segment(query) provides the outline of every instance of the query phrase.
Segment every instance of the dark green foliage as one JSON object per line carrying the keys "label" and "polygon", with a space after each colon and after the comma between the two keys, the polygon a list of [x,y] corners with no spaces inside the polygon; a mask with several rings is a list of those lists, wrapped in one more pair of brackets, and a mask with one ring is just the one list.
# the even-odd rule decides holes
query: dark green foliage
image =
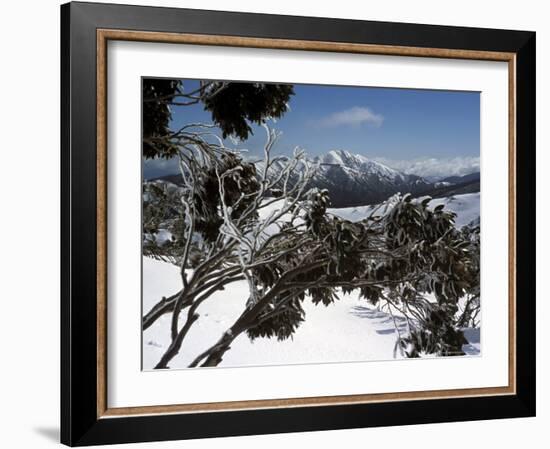
{"label": "dark green foliage", "polygon": [[265,265],[261,265],[253,270],[252,271],[253,277],[264,287],[269,286],[273,286],[276,282],[282,275],[285,269],[285,264],[281,261],[276,261]]}
{"label": "dark green foliage", "polygon": [[305,221],[308,231],[317,236],[321,236],[324,228],[327,222],[326,210],[330,203],[330,199],[328,191],[329,190],[323,189],[324,190],[312,189],[308,192],[307,200],[307,204]]}
{"label": "dark green foliage", "polygon": [[400,343],[408,357],[419,357],[422,352],[430,354],[436,354],[442,356],[452,356],[463,355],[462,346],[468,343],[462,330],[457,327],[454,321],[454,317],[456,313],[456,308],[448,305],[433,305],[429,311],[427,316],[423,321],[419,327],[411,332],[410,336],[404,338]]}
{"label": "dark green foliage", "polygon": [[372,285],[362,286],[359,290],[361,297],[367,300],[370,304],[374,305],[378,304],[380,300],[384,297],[384,289],[380,286]]}
{"label": "dark green foliage", "polygon": [[[331,260],[328,265],[327,269],[328,279],[335,281],[351,281],[361,275],[365,270],[365,259],[361,253],[361,243],[365,237],[365,229],[363,225],[354,223],[335,217],[330,222],[330,231],[329,238],[325,237],[330,249]],[[344,294],[352,290],[343,287]]]}
{"label": "dark green foliage", "polygon": [[461,233],[468,244],[467,249],[470,256],[470,263],[467,271],[463,274],[467,282],[466,291],[466,300],[462,312],[457,321],[458,327],[477,327],[478,323],[478,317],[480,313],[480,230],[479,225],[471,225],[462,227]]}
{"label": "dark green foliage", "polygon": [[331,288],[322,288],[312,287],[308,289],[308,293],[311,297],[311,301],[315,304],[319,304],[321,303],[326,306],[331,304],[338,299],[335,289]]}
{"label": "dark green foliage", "polygon": [[[475,240],[467,230],[457,230],[454,225],[454,214],[444,210],[442,205],[429,209],[429,199],[419,203],[411,201],[410,197],[406,197],[396,205],[385,219],[385,243],[388,250],[404,249],[402,258],[394,258],[386,263],[384,267],[378,265],[375,277],[380,277],[380,269],[386,270],[391,279],[410,278],[405,287],[390,290],[393,294],[391,299],[407,308],[412,305],[416,311],[415,324],[409,335],[402,340],[401,344],[408,356],[417,356],[422,352],[443,355],[463,355],[462,345],[467,343],[461,330],[465,321],[457,317],[459,299],[471,291],[479,291],[479,247],[475,248]],[[431,293],[436,297],[437,303],[417,300],[427,293]]]}
{"label": "dark green foliage", "polygon": [[[323,279],[323,286],[313,285],[306,290],[307,294],[315,304],[331,305],[338,297],[338,287],[344,295],[358,288],[361,296],[374,305],[389,305],[407,316],[410,332],[403,335],[398,342],[406,356],[415,357],[424,353],[442,355],[463,355],[462,345],[466,343],[461,327],[473,313],[470,309],[459,317],[458,300],[466,294],[474,295],[479,289],[479,232],[467,229],[457,230],[454,225],[454,214],[441,207],[429,208],[429,199],[419,203],[407,196],[396,201],[391,209],[381,217],[373,217],[359,224],[327,215],[326,206],[329,200],[327,192],[312,189],[307,196],[305,221],[308,232],[324,243],[322,253],[329,259],[325,265],[311,269],[296,276],[293,281],[301,286]],[[271,286],[286,272],[296,266],[298,260],[303,264],[308,264],[305,248],[256,271],[258,283],[263,288]],[[254,337],[284,335],[299,326],[303,319],[303,315],[284,311],[277,319],[261,325],[251,333]],[[270,249],[275,253],[292,245],[289,240]],[[437,302],[429,302],[424,298],[426,294],[433,294]],[[479,303],[471,300],[472,307]],[[281,326],[281,335],[276,329]]]}
{"label": "dark green foliage", "polygon": [[[303,292],[289,300],[285,300],[286,297],[278,298],[266,307],[266,308],[260,315],[257,320],[257,324],[247,329],[247,336],[252,340],[261,337],[266,338],[275,337],[280,341],[290,338],[305,319],[305,313],[302,307],[302,303],[304,296]],[[284,305],[279,304],[284,302]]]}
{"label": "dark green foliage", "polygon": [[142,117],[143,135],[143,157],[147,159],[158,157],[167,159],[176,156],[181,146],[181,142],[176,142],[174,133],[170,128],[170,122],[172,118],[171,107],[183,107],[187,104],[203,103],[205,109],[211,113],[212,120],[220,129],[224,138],[232,136],[245,140],[253,133],[249,123],[263,124],[268,118],[280,118],[287,110],[287,104],[294,92],[292,85],[277,84],[222,82],[218,81],[204,82],[191,98],[183,94],[183,86],[186,81],[165,79],[144,79],[142,87],[143,91],[143,113]]}
{"label": "dark green foliage", "polygon": [[[196,229],[206,241],[211,242],[218,238],[220,226],[224,222],[220,212],[222,204],[220,193],[220,186],[217,173],[223,175],[230,172],[229,176],[223,177],[224,203],[231,208],[231,218],[236,220],[249,205],[254,197],[250,196],[240,199],[241,195],[250,194],[259,190],[259,186],[255,164],[244,162],[238,154],[226,152],[212,166],[196,171],[195,192],[193,198],[194,205],[197,211]],[[253,215],[248,220],[252,220],[257,217]]]}
{"label": "dark green foliage", "polygon": [[246,140],[252,132],[249,122],[260,124],[264,123],[267,118],[280,118],[287,110],[287,104],[294,92],[292,85],[280,84],[246,83],[229,83],[221,89],[223,82],[214,82],[209,89],[214,92],[219,91],[215,95],[207,96],[204,101],[205,110],[210,111],[214,122],[219,126],[222,131],[223,137],[234,136],[242,140]]}
{"label": "dark green foliage", "polygon": [[178,148],[165,138],[170,133],[169,124],[172,116],[169,106],[175,95],[180,92],[181,84],[180,80],[154,79],[143,79],[142,86],[143,91],[142,95],[143,103],[142,118],[143,140],[143,157],[147,159],[156,157],[169,158],[174,156]]}

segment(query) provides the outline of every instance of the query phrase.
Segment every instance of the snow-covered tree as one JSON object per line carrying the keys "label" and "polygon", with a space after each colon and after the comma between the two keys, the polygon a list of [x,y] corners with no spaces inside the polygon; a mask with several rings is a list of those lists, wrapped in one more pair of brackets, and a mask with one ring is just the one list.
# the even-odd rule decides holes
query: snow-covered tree
{"label": "snow-covered tree", "polygon": [[[163,368],[178,353],[185,336],[198,317],[197,308],[216,291],[234,281],[246,279],[253,295],[256,283],[255,274],[304,243],[296,239],[296,246],[287,247],[278,254],[275,249],[283,239],[288,244],[298,229],[304,194],[313,172],[302,151],[296,150],[292,158],[271,158],[271,150],[278,135],[266,127],[267,137],[264,153],[264,169],[258,173],[255,163],[245,162],[239,153],[225,147],[220,139],[215,144],[204,135],[200,135],[201,145],[194,144],[179,154],[183,186],[160,187],[157,183],[146,183],[144,205],[144,253],[163,260],[169,260],[181,267],[182,290],[167,298],[163,298],[144,316],[143,327],[147,328],[164,313],[172,313],[172,343],[156,367]],[[281,170],[276,177],[269,177],[270,169],[276,161]],[[180,314],[186,308],[187,313],[183,326],[180,326]],[[171,235],[168,240],[159,240],[158,233]],[[278,198],[272,198],[272,192],[278,192]],[[291,177],[296,180],[291,185],[288,181]],[[278,202],[276,210],[271,207]]]}
{"label": "snow-covered tree", "polygon": [[313,302],[327,305],[338,300],[339,294],[358,290],[365,299],[386,309],[392,316],[397,313],[408,321],[408,333],[398,337],[397,348],[410,358],[423,353],[434,353],[440,355],[462,355],[462,345],[465,341],[457,315],[459,299],[479,283],[479,270],[472,258],[470,243],[454,226],[454,214],[438,206],[433,210],[429,208],[429,200],[413,201],[410,195],[393,197],[379,215],[376,210],[363,222],[355,223],[327,214],[328,193],[312,190],[304,204],[304,227],[298,232],[301,245],[297,248],[292,237],[283,239],[274,252],[282,252],[290,246],[294,249],[256,272],[251,273],[253,289],[246,307],[240,316],[213,346],[198,356],[190,366],[214,366],[219,364],[235,339],[246,332],[250,338],[275,337],[281,340],[290,337],[306,318],[301,303],[309,296]]}

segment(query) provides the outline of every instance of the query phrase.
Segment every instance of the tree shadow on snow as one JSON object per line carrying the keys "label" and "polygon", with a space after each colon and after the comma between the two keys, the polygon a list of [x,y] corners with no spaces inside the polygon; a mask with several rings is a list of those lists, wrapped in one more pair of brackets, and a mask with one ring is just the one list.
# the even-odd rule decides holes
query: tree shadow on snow
{"label": "tree shadow on snow", "polygon": [[353,306],[350,312],[351,314],[360,318],[375,320],[375,324],[380,325],[381,329],[375,329],[376,332],[381,335],[388,335],[396,332],[396,324],[399,332],[407,331],[407,323],[405,318],[396,316],[392,317],[388,313],[375,309],[364,306]]}

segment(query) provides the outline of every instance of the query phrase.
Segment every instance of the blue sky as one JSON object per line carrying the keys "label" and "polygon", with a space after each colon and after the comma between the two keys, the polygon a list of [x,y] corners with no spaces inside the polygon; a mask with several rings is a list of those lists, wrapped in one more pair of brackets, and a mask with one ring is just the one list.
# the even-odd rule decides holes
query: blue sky
{"label": "blue sky", "polygon": [[[408,89],[307,85],[294,85],[295,95],[289,100],[290,109],[280,120],[268,124],[282,133],[274,152],[281,154],[290,154],[295,146],[300,146],[313,156],[325,153],[333,149],[344,149],[385,163],[395,168],[424,176],[444,176],[470,173],[479,170],[480,137],[480,97],[478,92],[441,91]],[[174,107],[171,127],[175,129],[187,123],[198,122],[211,122],[210,113],[203,110],[203,105],[197,104],[192,106]],[[245,142],[238,143],[238,147],[248,149],[250,158],[260,154],[265,140],[265,130],[253,125],[254,134]],[[144,165],[144,176],[148,178],[177,171],[177,165],[171,161],[147,161]],[[184,80],[184,90],[192,90],[198,83],[193,80]],[[227,145],[234,148],[234,143],[228,140]]]}

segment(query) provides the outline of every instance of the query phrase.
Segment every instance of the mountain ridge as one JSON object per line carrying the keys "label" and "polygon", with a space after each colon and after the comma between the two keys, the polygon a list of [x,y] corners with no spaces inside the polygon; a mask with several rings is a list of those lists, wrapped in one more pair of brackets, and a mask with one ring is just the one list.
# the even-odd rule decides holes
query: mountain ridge
{"label": "mountain ridge", "polygon": [[[450,176],[434,182],[429,181],[421,176],[406,173],[392,168],[382,163],[358,154],[354,154],[346,150],[334,149],[324,154],[312,158],[311,162],[319,164],[319,168],[309,186],[329,190],[331,199],[331,207],[344,207],[357,206],[382,202],[395,193],[411,193],[414,197],[429,195],[435,198],[466,193],[478,192],[480,187],[480,173],[474,173],[463,176]],[[275,177],[284,166],[285,160],[278,160],[271,166],[268,176]],[[178,184],[179,174],[154,178]],[[259,170],[263,169],[262,161],[255,164]]]}

